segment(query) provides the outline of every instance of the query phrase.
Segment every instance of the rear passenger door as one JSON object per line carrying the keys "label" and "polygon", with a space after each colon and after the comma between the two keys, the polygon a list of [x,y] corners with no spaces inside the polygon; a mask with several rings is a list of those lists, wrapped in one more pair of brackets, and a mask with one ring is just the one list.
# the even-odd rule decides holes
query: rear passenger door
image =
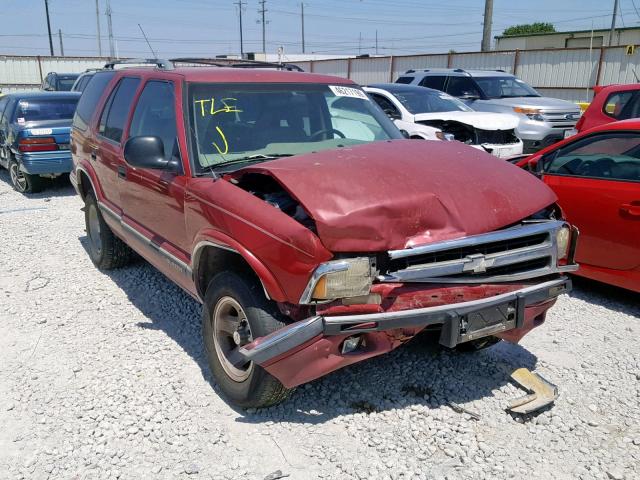
{"label": "rear passenger door", "polygon": [[3,167],[8,168],[8,150],[5,143],[7,133],[3,127],[7,123],[3,121],[4,115],[4,111],[7,110],[7,105],[9,102],[9,97],[0,97],[0,163]]}
{"label": "rear passenger door", "polygon": [[[125,222],[149,239],[156,246],[176,257],[186,259],[187,246],[184,219],[184,198],[186,179],[183,171],[137,168],[126,164],[126,187],[121,190]],[[177,140],[176,105],[176,87],[173,82],[162,80],[148,80],[144,86],[135,106],[127,138],[139,136],[156,136],[162,139],[166,160],[175,159],[180,166],[182,162]]]}
{"label": "rear passenger door", "polygon": [[123,159],[123,146],[122,139],[124,130],[140,80],[134,77],[122,77],[112,91],[105,104],[100,116],[97,128],[96,141],[96,149],[90,154],[100,181],[106,199],[111,203],[110,207],[118,213],[122,212],[122,203],[120,197],[121,180],[126,176],[126,170]]}

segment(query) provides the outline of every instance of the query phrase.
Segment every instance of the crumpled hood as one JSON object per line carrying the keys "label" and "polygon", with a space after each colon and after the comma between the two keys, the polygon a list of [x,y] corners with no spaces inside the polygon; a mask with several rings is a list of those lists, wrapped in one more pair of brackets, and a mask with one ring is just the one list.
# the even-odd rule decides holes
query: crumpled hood
{"label": "crumpled hood", "polygon": [[429,142],[414,140],[395,140],[378,142],[279,159],[248,167],[235,174],[254,172],[272,176],[299,201],[315,221],[318,235],[325,247],[334,252],[369,252],[400,248],[458,237],[488,232],[515,223],[555,202],[557,197],[545,184],[529,173],[489,154],[456,142]]}
{"label": "crumpled hood", "polygon": [[519,118],[515,115],[501,113],[479,112],[450,111],[452,112],[423,113],[415,115],[415,121],[434,120],[442,120],[455,121],[469,125],[482,130],[508,130],[515,129],[519,123]]}

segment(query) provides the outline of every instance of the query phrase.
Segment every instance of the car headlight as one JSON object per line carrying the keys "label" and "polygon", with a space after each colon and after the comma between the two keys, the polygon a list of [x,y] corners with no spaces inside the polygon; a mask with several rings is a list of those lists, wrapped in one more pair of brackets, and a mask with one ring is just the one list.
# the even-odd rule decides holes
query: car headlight
{"label": "car headlight", "polygon": [[513,107],[513,110],[517,113],[524,114],[530,119],[536,121],[544,121],[544,118],[541,113],[541,110],[535,108],[519,107]]}
{"label": "car headlight", "polygon": [[564,226],[557,230],[556,234],[556,238],[557,256],[558,260],[565,259],[568,255],[570,243],[571,236],[571,232],[569,226]]}
{"label": "car headlight", "polygon": [[316,269],[309,287],[310,293],[307,295],[309,300],[331,300],[340,298],[360,296],[369,294],[374,275],[373,259],[367,257],[352,258],[330,261],[322,264]]}
{"label": "car headlight", "polygon": [[441,131],[439,131],[435,134],[438,139],[445,141],[451,141],[455,140],[455,139],[454,135],[449,133],[445,133]]}

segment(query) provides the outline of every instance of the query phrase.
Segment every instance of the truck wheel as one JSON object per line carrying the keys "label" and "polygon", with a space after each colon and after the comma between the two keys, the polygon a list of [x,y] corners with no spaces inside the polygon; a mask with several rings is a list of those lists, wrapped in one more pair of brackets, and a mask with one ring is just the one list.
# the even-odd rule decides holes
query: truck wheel
{"label": "truck wheel", "polygon": [[19,165],[15,160],[11,160],[9,165],[10,179],[15,190],[21,193],[36,193],[41,191],[44,186],[44,182],[42,178],[36,175],[27,174],[20,170]]}
{"label": "truck wheel", "polygon": [[469,353],[479,351],[490,347],[500,342],[501,340],[500,338],[493,336],[488,336],[460,344],[455,347],[455,349],[460,352]]}
{"label": "truck wheel", "polygon": [[99,209],[94,195],[91,191],[85,198],[85,220],[87,236],[89,241],[88,249],[90,257],[96,267],[103,270],[108,270],[122,267],[128,264],[132,257],[132,250],[119,238],[114,234],[105,222]]}
{"label": "truck wheel", "polygon": [[207,288],[204,301],[202,325],[203,338],[209,365],[217,384],[225,395],[233,404],[246,408],[256,408],[272,406],[285,400],[292,390],[286,388],[279,381],[260,366],[251,362],[240,367],[234,366],[230,358],[237,348],[285,326],[282,317],[275,307],[265,297],[260,285],[244,276],[231,272],[222,272],[214,275]]}

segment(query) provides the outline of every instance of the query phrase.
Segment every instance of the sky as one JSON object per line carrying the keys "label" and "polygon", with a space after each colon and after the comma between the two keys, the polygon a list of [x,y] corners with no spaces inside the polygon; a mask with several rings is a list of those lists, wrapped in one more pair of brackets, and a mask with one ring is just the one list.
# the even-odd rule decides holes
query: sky
{"label": "sky", "polygon": [[[479,51],[485,0],[304,0],[306,53],[327,54],[375,54],[377,33],[377,54],[396,54]],[[152,56],[140,30],[140,24],[157,56],[164,58],[183,56],[209,57],[240,52],[237,0],[110,0],[115,47],[119,56],[135,57]],[[494,0],[493,35],[499,35],[507,26],[538,21],[553,23],[557,30],[610,28],[614,0]],[[0,0],[0,14],[3,19],[0,35],[0,54],[35,55],[48,55],[49,51],[44,0]],[[95,0],[48,0],[55,53],[60,54],[58,30],[61,29],[65,54],[76,56],[98,56]],[[274,54],[281,45],[285,54],[301,53],[301,0],[265,0],[266,51]],[[262,51],[262,29],[259,0],[243,0],[244,52]],[[640,25],[640,0],[620,0],[618,27]],[[107,19],[105,13],[107,0],[99,0],[102,47],[103,54],[108,55]]]}

